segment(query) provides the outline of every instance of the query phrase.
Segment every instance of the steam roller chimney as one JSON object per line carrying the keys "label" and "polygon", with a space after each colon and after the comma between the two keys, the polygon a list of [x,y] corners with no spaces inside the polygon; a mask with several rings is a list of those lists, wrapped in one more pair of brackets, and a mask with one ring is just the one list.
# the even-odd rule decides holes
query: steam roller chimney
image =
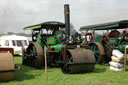
{"label": "steam roller chimney", "polygon": [[65,4],[64,7],[65,20],[65,24],[66,28],[65,29],[66,35],[69,41],[70,31],[70,13],[69,4]]}

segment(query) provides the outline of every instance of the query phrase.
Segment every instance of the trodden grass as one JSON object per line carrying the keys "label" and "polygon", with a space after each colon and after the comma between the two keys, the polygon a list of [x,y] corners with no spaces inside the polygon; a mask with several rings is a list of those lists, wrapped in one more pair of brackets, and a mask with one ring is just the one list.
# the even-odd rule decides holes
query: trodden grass
{"label": "trodden grass", "polygon": [[[26,66],[24,66],[20,63],[22,63],[22,57],[15,57],[14,59],[16,64],[17,64],[22,68],[18,71],[16,71],[15,75],[15,79],[11,81],[7,82],[0,82],[0,85],[128,85],[128,71],[126,72],[118,72],[110,71],[109,69],[109,65],[105,64],[107,65],[96,65],[95,68],[94,72],[81,74],[64,74],[62,73],[60,68],[48,68],[48,81],[45,80],[45,73],[44,69],[36,69]],[[82,68],[85,69],[87,68]]]}

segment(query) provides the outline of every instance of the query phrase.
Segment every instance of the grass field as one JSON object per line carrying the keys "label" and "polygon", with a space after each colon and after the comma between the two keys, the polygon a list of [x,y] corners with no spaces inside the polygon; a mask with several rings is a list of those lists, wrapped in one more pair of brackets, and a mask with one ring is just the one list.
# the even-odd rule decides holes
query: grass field
{"label": "grass field", "polygon": [[0,85],[128,85],[128,71],[126,72],[118,72],[110,71],[109,69],[109,65],[96,65],[95,68],[94,72],[81,74],[64,74],[62,73],[60,68],[48,68],[48,81],[45,80],[45,74],[44,69],[35,69],[30,67],[24,66],[21,64],[22,60],[22,58],[20,57],[15,57],[14,60],[15,58],[15,63],[19,65],[21,68],[20,70],[16,72],[15,77],[16,78],[12,81],[8,82],[0,82]]}

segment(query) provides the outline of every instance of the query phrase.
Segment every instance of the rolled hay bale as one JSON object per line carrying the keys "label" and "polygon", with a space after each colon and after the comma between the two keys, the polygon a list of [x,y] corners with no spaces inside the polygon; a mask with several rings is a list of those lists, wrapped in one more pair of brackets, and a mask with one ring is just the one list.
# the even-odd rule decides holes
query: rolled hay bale
{"label": "rolled hay bale", "polygon": [[117,62],[112,61],[108,63],[111,65],[109,66],[112,66],[116,68],[122,68],[123,66],[124,65]]}
{"label": "rolled hay bale", "polygon": [[123,71],[123,69],[122,68],[118,68],[111,66],[110,65],[110,70],[115,71]]}
{"label": "rolled hay bale", "polygon": [[120,63],[123,63],[124,61],[125,60],[121,60],[114,56],[111,57],[112,61]]}
{"label": "rolled hay bale", "polygon": [[116,57],[121,60],[125,59],[124,58],[124,54],[118,50],[113,50],[112,53],[112,55]]}
{"label": "rolled hay bale", "polygon": [[14,75],[15,67],[12,54],[10,53],[0,53],[0,81],[9,81],[13,79],[14,79]]}

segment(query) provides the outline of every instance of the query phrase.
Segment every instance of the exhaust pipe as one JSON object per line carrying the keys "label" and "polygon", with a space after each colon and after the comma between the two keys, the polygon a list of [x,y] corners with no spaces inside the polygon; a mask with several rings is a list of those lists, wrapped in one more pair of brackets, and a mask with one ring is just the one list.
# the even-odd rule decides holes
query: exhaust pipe
{"label": "exhaust pipe", "polygon": [[65,4],[64,7],[65,20],[65,24],[66,28],[65,29],[66,35],[69,41],[70,31],[70,15],[69,4]]}

